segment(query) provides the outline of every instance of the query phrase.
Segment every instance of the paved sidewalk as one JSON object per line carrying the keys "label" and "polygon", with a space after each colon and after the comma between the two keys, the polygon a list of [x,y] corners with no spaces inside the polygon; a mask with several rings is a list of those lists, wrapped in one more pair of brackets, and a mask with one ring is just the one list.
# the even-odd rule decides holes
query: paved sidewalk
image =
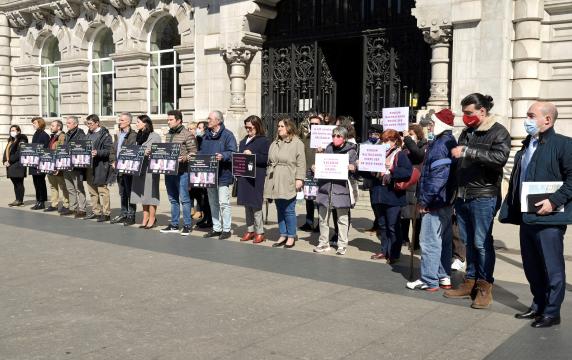
{"label": "paved sidewalk", "polygon": [[[408,272],[408,257],[394,267],[369,260],[369,254],[378,244],[374,238],[354,230],[350,251],[346,257],[312,254],[307,240],[300,241],[293,250],[269,248],[271,241],[258,245],[240,243],[236,237],[226,241],[199,238],[199,231],[187,237],[89,221],[77,220],[32,211],[27,208],[9,209],[4,205],[13,199],[10,183],[2,179],[0,189],[5,196],[0,208],[0,223],[2,227],[0,263],[0,359],[409,359],[476,359],[537,358],[568,359],[572,349],[572,298],[567,294],[563,309],[563,325],[542,331],[530,328],[528,322],[514,319],[513,314],[526,308],[530,300],[529,290],[523,279],[519,256],[511,251],[498,253],[494,304],[490,310],[470,310],[468,300],[455,301],[442,297],[442,292],[428,293],[408,291],[404,286]],[[353,222],[358,229],[370,224],[367,210],[356,210]],[[241,235],[243,218],[240,209],[234,209],[236,233]],[[496,237],[508,244],[516,235],[497,233]],[[268,235],[276,234],[272,210]],[[166,224],[167,216],[162,212],[161,220]],[[34,188],[26,181],[28,192]],[[460,273],[453,280],[460,281]],[[29,195],[25,200],[32,205]]]}

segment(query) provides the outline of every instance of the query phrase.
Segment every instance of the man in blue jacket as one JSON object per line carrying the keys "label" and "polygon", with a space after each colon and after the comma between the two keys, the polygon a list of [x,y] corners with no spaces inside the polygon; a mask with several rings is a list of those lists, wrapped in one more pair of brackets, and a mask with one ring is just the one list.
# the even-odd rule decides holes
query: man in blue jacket
{"label": "man in blue jacket", "polygon": [[441,287],[447,289],[451,288],[450,274],[451,270],[452,238],[452,199],[454,191],[454,175],[451,170],[452,160],[451,150],[458,145],[452,134],[454,115],[449,109],[444,109],[431,116],[432,121],[428,128],[430,135],[435,139],[429,143],[418,189],[418,207],[422,217],[420,237],[420,244],[422,253],[421,260],[421,279],[406,284],[407,288],[414,290],[437,291]]}
{"label": "man in blue jacket", "polygon": [[219,162],[218,179],[217,188],[207,188],[210,207],[212,215],[213,228],[203,237],[217,237],[220,239],[228,239],[231,235],[231,225],[232,219],[230,203],[231,192],[230,191],[230,186],[233,182],[232,169],[232,153],[237,151],[237,143],[234,134],[224,126],[224,120],[222,112],[215,110],[208,115],[208,129],[203,137],[201,148],[198,154],[205,155],[215,155]]}
{"label": "man in blue jacket", "polygon": [[[560,309],[564,298],[566,287],[563,251],[563,239],[568,224],[572,223],[572,139],[556,133],[553,127],[558,115],[557,109],[552,103],[536,102],[529,108],[524,125],[528,135],[521,149],[515,156],[514,164],[509,186],[509,191],[502,206],[499,218],[501,222],[520,225],[520,243],[523,266],[533,297],[532,305],[527,311],[514,315],[519,319],[532,319],[531,326],[537,328],[549,327],[560,323]],[[522,182],[553,182],[555,181],[564,183],[556,192],[543,194],[521,209]]]}

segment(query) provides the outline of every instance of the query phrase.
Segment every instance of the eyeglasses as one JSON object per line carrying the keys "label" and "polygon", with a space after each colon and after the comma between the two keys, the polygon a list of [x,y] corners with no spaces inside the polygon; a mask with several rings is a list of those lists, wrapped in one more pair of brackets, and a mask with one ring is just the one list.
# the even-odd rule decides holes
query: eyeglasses
{"label": "eyeglasses", "polygon": [[339,134],[336,134],[332,135],[332,138],[345,138],[341,135]]}
{"label": "eyeglasses", "polygon": [[87,126],[91,126],[95,124],[94,122],[85,122],[84,124]]}
{"label": "eyeglasses", "polygon": [[255,128],[252,126],[247,126],[243,127],[247,130],[251,130]]}

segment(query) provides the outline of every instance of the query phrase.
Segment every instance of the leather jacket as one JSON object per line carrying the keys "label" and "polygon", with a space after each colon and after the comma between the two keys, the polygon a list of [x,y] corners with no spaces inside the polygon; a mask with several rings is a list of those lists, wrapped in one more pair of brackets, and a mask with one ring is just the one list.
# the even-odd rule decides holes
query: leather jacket
{"label": "leather jacket", "polygon": [[503,169],[508,160],[511,147],[511,138],[509,133],[505,127],[496,121],[493,117],[488,117],[477,129],[469,128],[465,128],[462,132],[459,138],[458,144],[466,148],[463,155],[457,163],[457,198],[468,199],[482,197],[500,197]]}

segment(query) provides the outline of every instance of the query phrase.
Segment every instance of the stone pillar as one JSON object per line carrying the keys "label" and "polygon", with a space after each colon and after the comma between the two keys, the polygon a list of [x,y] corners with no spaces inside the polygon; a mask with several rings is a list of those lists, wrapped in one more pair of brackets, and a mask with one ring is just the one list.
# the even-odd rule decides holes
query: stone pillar
{"label": "stone pillar", "polygon": [[[437,20],[433,19],[430,27],[423,27],[423,33],[425,41],[431,45],[432,54],[431,63],[431,78],[430,97],[427,104],[428,109],[433,109],[437,110],[449,107],[449,56],[450,44],[452,32],[452,28],[446,19],[441,20],[442,24],[438,24]],[[421,27],[426,26],[422,22]]]}
{"label": "stone pillar", "polygon": [[115,82],[115,112],[147,113],[149,111],[148,106],[148,77],[147,70],[150,54],[145,52],[132,52],[128,53],[118,53],[111,56],[114,61],[116,77]]}
{"label": "stone pillar", "polygon": [[255,54],[256,54],[257,48],[253,47],[240,47],[222,51],[222,55],[229,68],[229,75],[231,83],[231,105],[228,112],[241,113],[246,113],[247,111],[245,99],[246,89],[246,81],[249,65]]}
{"label": "stone pillar", "polygon": [[13,79],[12,85],[12,124],[16,124],[29,125],[31,118],[35,116],[40,116],[40,92],[39,77],[41,69],[39,65],[28,64],[26,65],[17,65],[13,67],[15,75]]}
{"label": "stone pillar", "polygon": [[179,82],[181,93],[179,94],[178,105],[179,110],[185,115],[185,121],[194,121],[195,103],[195,52],[193,46],[183,46],[185,45],[175,47],[177,54],[178,52],[181,70],[179,77]]}
{"label": "stone pillar", "polygon": [[538,99],[540,95],[541,86],[541,82],[539,78],[539,62],[541,58],[541,53],[542,43],[540,38],[541,28],[541,21],[543,17],[544,9],[544,0],[517,0],[515,3],[514,21],[515,35],[515,39],[513,47],[513,71],[512,94],[512,118],[510,131],[513,141],[513,146],[519,146],[521,141],[526,135],[523,126],[523,121],[526,117],[526,113],[531,103]]}
{"label": "stone pillar", "polygon": [[68,115],[87,116],[89,111],[89,105],[88,70],[90,63],[88,59],[69,59],[55,62],[59,69],[60,83],[59,89],[60,103],[60,107],[59,112],[62,117]]}
{"label": "stone pillar", "polygon": [[8,134],[11,121],[11,117],[12,113],[11,108],[11,55],[11,50],[10,46],[11,36],[11,31],[9,27],[8,19],[4,13],[0,13],[0,134]]}

